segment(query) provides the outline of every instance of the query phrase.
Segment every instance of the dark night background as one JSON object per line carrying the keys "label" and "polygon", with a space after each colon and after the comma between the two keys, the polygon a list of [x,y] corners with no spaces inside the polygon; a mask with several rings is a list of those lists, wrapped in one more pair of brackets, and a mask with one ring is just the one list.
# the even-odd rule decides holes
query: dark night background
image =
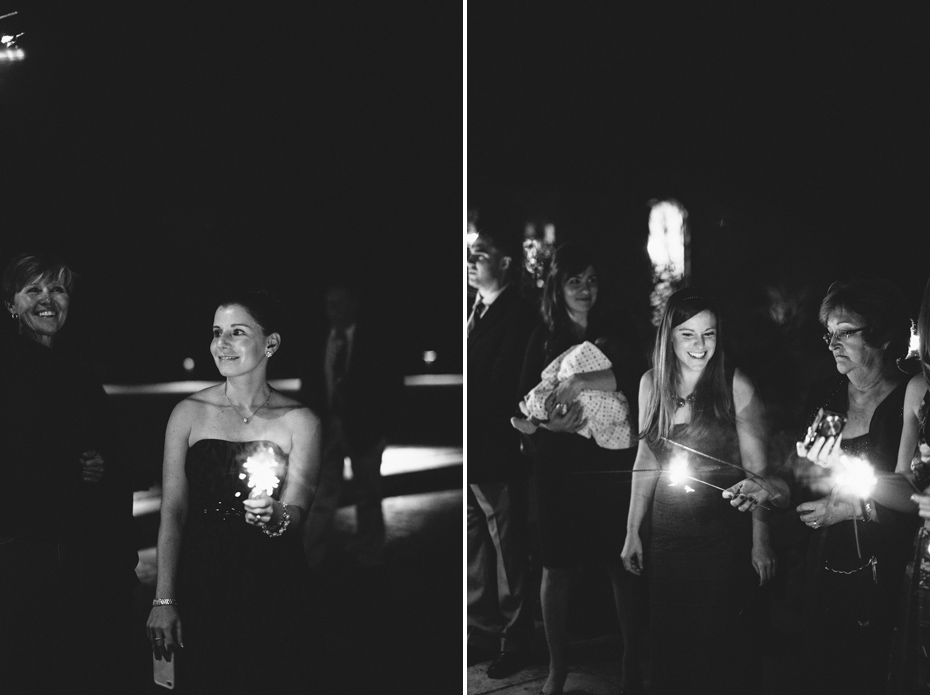
{"label": "dark night background", "polygon": [[598,247],[614,285],[652,342],[648,317],[649,265],[645,249],[650,198],[674,197],[688,209],[692,243],[692,281],[721,297],[731,352],[760,385],[775,427],[794,426],[800,403],[811,383],[836,370],[821,340],[815,310],[832,280],[880,276],[897,281],[916,319],[923,288],[930,274],[927,208],[927,78],[929,9],[925,6],[901,8],[850,5],[835,13],[809,4],[797,7],[692,3],[495,5],[470,8],[468,16],[468,208],[478,211],[507,207],[527,221],[555,223],[559,241],[584,240]]}
{"label": "dark night background", "polygon": [[[212,321],[211,291],[220,284],[240,280],[271,287],[281,294],[293,319],[270,377],[293,377],[300,366],[300,343],[322,316],[321,291],[326,277],[360,275],[373,299],[372,310],[389,319],[406,372],[461,373],[461,246],[456,236],[461,222],[461,13],[419,5],[292,3],[244,6],[222,3],[3,3],[0,13],[20,12],[0,22],[0,33],[19,33],[26,60],[0,64],[0,255],[3,261],[22,248],[42,247],[61,253],[82,276],[65,333],[91,351],[105,383],[217,377],[208,351]],[[438,361],[427,369],[420,357],[425,350],[436,350]],[[180,366],[188,355],[197,361],[194,374],[186,374]]]}

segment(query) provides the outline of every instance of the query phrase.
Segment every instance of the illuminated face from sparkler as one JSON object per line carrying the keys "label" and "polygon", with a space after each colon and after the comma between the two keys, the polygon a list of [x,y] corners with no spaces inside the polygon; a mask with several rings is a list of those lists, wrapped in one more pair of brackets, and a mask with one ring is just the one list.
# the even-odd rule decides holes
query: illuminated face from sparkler
{"label": "illuminated face from sparkler", "polygon": [[575,315],[588,313],[595,304],[598,292],[598,279],[592,266],[588,266],[581,274],[570,276],[563,282],[563,290],[566,307],[569,313]]}
{"label": "illuminated face from sparkler", "polygon": [[470,247],[467,259],[467,279],[469,285],[481,291],[493,291],[505,281],[506,273],[512,259],[504,254],[494,246],[491,239],[479,234]]}
{"label": "illuminated face from sparkler", "polygon": [[215,313],[213,331],[213,338],[210,349],[221,375],[225,377],[246,373],[267,362],[266,350],[276,348],[281,338],[276,332],[266,336],[260,325],[245,308],[237,304],[219,307]]}
{"label": "illuminated face from sparkler", "polygon": [[14,295],[11,303],[7,303],[7,309],[12,313],[18,314],[20,323],[25,334],[43,345],[50,346],[53,337],[63,326],[67,317],[70,300],[70,296],[64,284],[57,278],[39,277],[33,279]]}
{"label": "illuminated face from sparkler", "polygon": [[864,321],[857,315],[843,311],[839,311],[829,315],[826,325],[827,330],[832,336],[828,346],[832,353],[836,363],[837,371],[843,375],[855,371],[862,373],[874,373],[882,370],[884,363],[884,355],[885,347],[877,347],[869,345],[865,342],[861,330],[848,334],[843,334],[844,330],[852,331],[864,327]]}
{"label": "illuminated face from sparkler", "polygon": [[699,372],[703,370],[715,353],[717,338],[717,317],[711,312],[706,310],[697,314],[674,328],[672,332],[673,348],[682,371],[690,370]]}

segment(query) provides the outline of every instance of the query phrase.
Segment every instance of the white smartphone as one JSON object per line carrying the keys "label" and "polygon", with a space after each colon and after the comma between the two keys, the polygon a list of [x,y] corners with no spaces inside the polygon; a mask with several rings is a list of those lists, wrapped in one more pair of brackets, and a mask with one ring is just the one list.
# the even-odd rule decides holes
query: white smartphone
{"label": "white smartphone", "polygon": [[168,689],[175,689],[175,666],[177,654],[173,652],[171,662],[164,659],[157,659],[153,654],[153,662],[154,682],[158,685]]}

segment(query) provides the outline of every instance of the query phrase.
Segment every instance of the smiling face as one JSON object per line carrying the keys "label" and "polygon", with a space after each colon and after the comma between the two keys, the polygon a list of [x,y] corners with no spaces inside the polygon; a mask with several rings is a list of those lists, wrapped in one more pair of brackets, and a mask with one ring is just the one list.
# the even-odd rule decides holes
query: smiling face
{"label": "smiling face", "polygon": [[43,345],[50,346],[52,339],[66,322],[70,300],[70,295],[60,278],[36,277],[24,285],[13,297],[12,302],[7,302],[7,308],[11,313],[18,314],[20,323],[20,331]]}
{"label": "smiling face", "polygon": [[862,318],[849,312],[840,310],[829,314],[825,329],[833,336],[828,346],[836,362],[837,371],[842,374],[847,374],[851,372],[870,373],[881,371],[884,364],[884,348],[869,345],[864,341],[862,330],[841,339],[834,334],[838,331],[861,329],[865,324]]}
{"label": "smiling face", "polygon": [[691,371],[701,373],[714,355],[717,341],[717,320],[714,314],[706,310],[697,314],[674,328],[672,332],[673,348],[682,372]]}
{"label": "smiling face", "polygon": [[563,282],[563,292],[566,308],[570,315],[584,315],[588,313],[596,302],[598,291],[598,279],[592,266],[588,266],[582,273],[570,276]]}
{"label": "smiling face", "polygon": [[234,376],[246,373],[267,362],[266,350],[276,348],[278,341],[277,333],[266,336],[262,328],[245,308],[237,304],[219,307],[215,313],[213,331],[213,338],[210,349],[220,374],[225,377]]}

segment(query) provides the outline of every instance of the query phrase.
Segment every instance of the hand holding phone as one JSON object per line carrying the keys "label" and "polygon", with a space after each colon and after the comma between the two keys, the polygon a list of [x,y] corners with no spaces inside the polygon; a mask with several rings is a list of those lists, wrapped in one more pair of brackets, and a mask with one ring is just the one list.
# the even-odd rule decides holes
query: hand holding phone
{"label": "hand holding phone", "polygon": [[176,681],[175,676],[175,665],[177,657],[177,653],[171,654],[171,660],[164,658],[159,658],[153,655],[153,664],[154,682],[158,685],[170,689],[174,689]]}
{"label": "hand holding phone", "polygon": [[840,452],[841,434],[848,418],[844,414],[820,408],[817,415],[807,431],[803,440],[797,443],[797,452],[799,456],[809,459],[821,465],[828,466]]}

